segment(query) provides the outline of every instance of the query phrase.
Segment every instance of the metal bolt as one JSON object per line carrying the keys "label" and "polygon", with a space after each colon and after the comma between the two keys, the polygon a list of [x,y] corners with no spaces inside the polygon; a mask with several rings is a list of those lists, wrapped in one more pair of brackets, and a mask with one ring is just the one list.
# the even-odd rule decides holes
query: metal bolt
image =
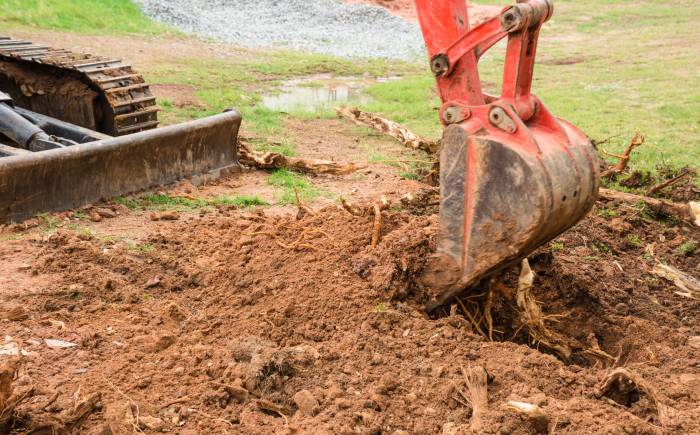
{"label": "metal bolt", "polygon": [[434,57],[431,61],[431,69],[435,76],[440,76],[447,72],[449,68],[449,60],[446,56],[441,54]]}
{"label": "metal bolt", "polygon": [[450,106],[444,110],[443,114],[443,118],[446,124],[455,124],[460,122],[464,120],[468,115],[465,118],[465,115],[460,108],[454,106]]}
{"label": "metal bolt", "polygon": [[517,126],[515,123],[501,107],[495,106],[489,113],[489,119],[492,124],[497,127],[509,133],[513,134],[517,130]]}

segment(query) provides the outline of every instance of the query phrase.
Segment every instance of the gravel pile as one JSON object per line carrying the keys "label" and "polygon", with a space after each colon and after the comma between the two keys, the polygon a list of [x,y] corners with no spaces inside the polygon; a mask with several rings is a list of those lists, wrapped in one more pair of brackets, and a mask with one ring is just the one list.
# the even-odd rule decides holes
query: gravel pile
{"label": "gravel pile", "polygon": [[425,55],[423,42],[418,25],[392,15],[380,7],[355,4],[345,4],[338,0],[136,0],[146,14],[158,21],[172,25],[187,33],[195,34],[249,47],[281,47],[351,58],[356,57],[368,57],[412,60]]}

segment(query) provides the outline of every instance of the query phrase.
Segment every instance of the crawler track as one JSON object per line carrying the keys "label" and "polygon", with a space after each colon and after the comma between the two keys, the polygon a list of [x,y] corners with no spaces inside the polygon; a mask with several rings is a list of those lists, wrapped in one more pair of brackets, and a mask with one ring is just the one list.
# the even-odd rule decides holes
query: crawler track
{"label": "crawler track", "polygon": [[152,129],[158,126],[156,100],[143,78],[128,65],[117,59],[73,52],[63,49],[57,49],[0,35],[0,88],[11,95],[18,106],[107,134],[117,136]]}

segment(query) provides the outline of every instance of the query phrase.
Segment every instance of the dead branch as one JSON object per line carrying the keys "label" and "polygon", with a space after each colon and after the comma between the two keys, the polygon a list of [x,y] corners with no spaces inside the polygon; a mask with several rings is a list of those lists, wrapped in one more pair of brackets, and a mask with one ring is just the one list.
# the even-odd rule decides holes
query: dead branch
{"label": "dead branch", "polygon": [[[617,368],[608,374],[596,391],[596,397],[601,398],[604,396],[610,397],[616,402],[623,400],[628,401],[630,396],[634,393],[638,395],[642,393],[646,395],[656,408],[659,421],[664,426],[670,423],[675,411],[669,406],[664,404],[664,400],[655,389],[640,376],[628,369],[624,368]],[[629,406],[626,402],[621,404]]]}
{"label": "dead branch", "polygon": [[279,153],[271,152],[263,152],[255,151],[239,139],[237,145],[238,160],[243,165],[260,169],[287,169],[299,172],[317,174],[345,175],[357,171],[363,167],[353,163],[340,163],[328,160],[298,158],[285,156]]}
{"label": "dead branch", "polygon": [[670,266],[659,263],[652,268],[652,273],[655,275],[673,282],[676,287],[681,290],[674,293],[691,299],[700,300],[700,283],[697,279],[678,270]]}
{"label": "dead branch", "polygon": [[686,170],[681,173],[675,177],[671,179],[651,187],[645,192],[645,196],[651,196],[659,191],[668,187],[676,183],[692,173],[692,170]]}
{"label": "dead branch", "polygon": [[535,342],[541,344],[557,353],[563,360],[568,360],[571,355],[571,349],[565,343],[563,338],[549,329],[545,323],[545,317],[540,307],[532,294],[532,290],[534,283],[535,274],[531,269],[527,259],[523,259],[521,269],[516,296],[516,301],[520,314],[520,320],[523,326],[527,329],[530,336]]}
{"label": "dead branch", "polygon": [[465,369],[460,367],[464,379],[468,394],[462,396],[468,400],[472,408],[472,415],[470,424],[471,428],[475,433],[479,433],[482,425],[482,417],[488,408],[488,373],[482,366],[476,366]]}
{"label": "dead branch", "polygon": [[357,108],[337,107],[336,111],[338,115],[352,121],[356,124],[365,127],[369,127],[386,134],[392,137],[405,146],[417,150],[422,150],[430,154],[435,154],[438,149],[438,142],[423,138],[415,134],[405,127],[393,121],[387,119],[377,114],[362,111]]}
{"label": "dead branch", "polygon": [[653,212],[663,216],[672,216],[688,222],[700,227],[700,203],[692,202],[688,204],[678,203],[666,200],[617,191],[609,189],[601,188],[599,191],[599,198],[610,201],[614,200],[632,203],[645,203]]}
{"label": "dead branch", "polygon": [[609,156],[614,157],[619,159],[618,163],[612,168],[605,171],[600,175],[603,177],[610,177],[610,176],[622,173],[627,167],[629,163],[631,156],[632,151],[637,147],[642,145],[645,141],[645,137],[639,133],[635,133],[632,139],[622,155],[617,155],[609,153],[603,150],[603,153]]}

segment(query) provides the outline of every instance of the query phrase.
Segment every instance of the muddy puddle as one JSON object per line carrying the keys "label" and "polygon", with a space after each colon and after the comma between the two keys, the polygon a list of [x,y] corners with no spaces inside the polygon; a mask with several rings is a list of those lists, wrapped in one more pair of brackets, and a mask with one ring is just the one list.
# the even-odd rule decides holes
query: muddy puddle
{"label": "muddy puddle", "polygon": [[314,112],[318,110],[331,108],[337,105],[364,105],[371,101],[371,97],[364,92],[366,88],[374,84],[401,79],[397,76],[376,78],[352,77],[340,77],[324,74],[286,81],[273,93],[263,95],[260,105],[271,110],[285,112]]}

